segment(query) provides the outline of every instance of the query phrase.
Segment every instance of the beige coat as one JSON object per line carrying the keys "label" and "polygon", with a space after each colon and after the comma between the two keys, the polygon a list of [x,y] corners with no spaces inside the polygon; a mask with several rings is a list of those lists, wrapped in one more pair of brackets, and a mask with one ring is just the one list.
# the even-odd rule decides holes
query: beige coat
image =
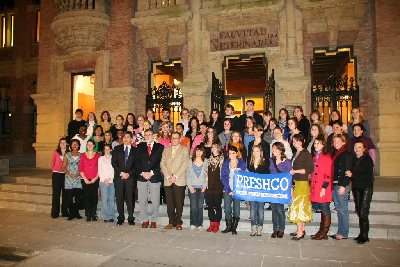
{"label": "beige coat", "polygon": [[172,146],[165,148],[162,154],[161,166],[161,170],[164,176],[164,186],[169,186],[172,184],[166,179],[173,175],[177,177],[175,185],[180,186],[186,186],[186,170],[188,166],[189,158],[189,152],[188,148],[180,144],[175,154],[175,159],[172,158]]}

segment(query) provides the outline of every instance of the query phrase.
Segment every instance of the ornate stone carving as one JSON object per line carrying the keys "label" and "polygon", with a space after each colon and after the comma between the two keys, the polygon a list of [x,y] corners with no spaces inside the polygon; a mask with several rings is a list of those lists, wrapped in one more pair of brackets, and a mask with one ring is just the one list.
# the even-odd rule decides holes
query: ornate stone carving
{"label": "ornate stone carving", "polygon": [[89,10],[81,9],[61,13],[55,17],[51,24],[51,28],[55,36],[55,42],[66,54],[82,53],[96,50],[105,40],[110,23],[110,18],[106,13],[95,10]]}

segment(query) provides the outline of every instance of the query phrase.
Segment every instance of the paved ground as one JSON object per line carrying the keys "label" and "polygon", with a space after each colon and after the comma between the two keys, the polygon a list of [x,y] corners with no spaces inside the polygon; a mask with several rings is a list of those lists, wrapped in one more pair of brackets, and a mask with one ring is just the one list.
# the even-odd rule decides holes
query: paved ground
{"label": "paved ground", "polygon": [[63,218],[52,220],[46,214],[0,209],[0,267],[25,258],[16,265],[21,266],[155,266],[313,266],[400,266],[400,241],[375,239],[364,245],[357,245],[351,240],[336,241],[332,240],[322,241],[312,241],[309,236],[298,242],[290,240],[287,235],[282,239],[271,239],[266,233],[261,237],[250,237],[248,233],[240,232],[238,236],[226,235],[221,233],[211,234],[204,231],[190,231],[185,227],[183,231],[171,230],[165,231],[161,225],[157,230],[143,229],[137,226],[130,226],[126,224],[119,226],[101,221],[88,223],[83,220],[68,221]]}

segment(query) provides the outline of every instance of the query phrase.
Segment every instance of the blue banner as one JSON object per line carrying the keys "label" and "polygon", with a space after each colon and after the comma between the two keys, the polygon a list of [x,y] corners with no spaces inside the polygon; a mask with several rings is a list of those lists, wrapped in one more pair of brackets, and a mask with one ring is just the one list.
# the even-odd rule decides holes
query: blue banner
{"label": "blue banner", "polygon": [[247,201],[267,202],[285,204],[291,204],[292,175],[290,173],[266,174],[260,174],[244,171],[235,171],[233,179],[234,183],[233,188],[234,198]]}

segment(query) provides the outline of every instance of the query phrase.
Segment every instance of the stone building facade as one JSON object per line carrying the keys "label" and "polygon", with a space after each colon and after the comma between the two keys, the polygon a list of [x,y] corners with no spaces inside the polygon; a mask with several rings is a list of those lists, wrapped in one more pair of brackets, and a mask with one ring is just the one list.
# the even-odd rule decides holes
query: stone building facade
{"label": "stone building facade", "polygon": [[85,8],[69,5],[75,1],[53,0],[41,0],[41,30],[39,54],[37,92],[31,95],[37,106],[37,135],[35,144],[37,167],[47,167],[51,152],[60,136],[65,135],[68,122],[71,118],[71,77],[74,73],[95,72],[94,95],[96,114],[108,109],[112,116],[133,112],[137,114],[144,113],[149,83],[149,73],[152,62],[168,62],[175,59],[180,59],[184,78],[180,85],[184,98],[184,106],[210,112],[211,74],[223,80],[224,74],[223,64],[227,56],[261,54],[265,56],[268,74],[274,70],[275,80],[275,112],[285,106],[303,106],[307,116],[312,109],[311,102],[312,79],[311,66],[316,48],[323,48],[327,51],[336,51],[342,47],[350,47],[357,60],[355,83],[359,86],[360,106],[372,126],[371,134],[378,147],[377,173],[384,176],[400,176],[400,170],[394,159],[400,155],[400,138],[397,132],[400,125],[399,93],[400,55],[396,45],[400,39],[398,13],[400,2],[393,0],[227,0],[164,0],[112,1],[104,0],[92,1],[77,1],[88,4]]}

